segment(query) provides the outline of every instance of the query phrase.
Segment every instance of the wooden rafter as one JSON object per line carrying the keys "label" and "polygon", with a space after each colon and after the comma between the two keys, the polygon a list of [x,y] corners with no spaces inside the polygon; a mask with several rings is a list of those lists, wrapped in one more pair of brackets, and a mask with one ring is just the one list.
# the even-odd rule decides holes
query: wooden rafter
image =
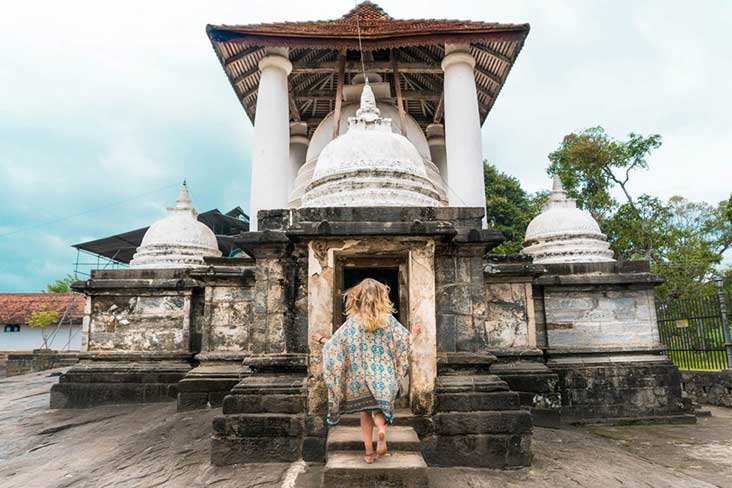
{"label": "wooden rafter", "polygon": [[236,62],[262,49],[262,46],[252,46],[244,49],[240,52],[228,58],[223,64],[227,67]]}
{"label": "wooden rafter", "polygon": [[346,55],[346,51],[342,50],[339,54],[338,58],[337,67],[338,76],[334,112],[333,140],[338,137],[339,131],[343,93],[343,86],[345,74]]}
{"label": "wooden rafter", "polygon": [[391,63],[393,75],[393,81],[396,97],[396,102],[399,113],[401,130],[402,134],[406,137],[407,130],[406,123],[406,116],[402,94],[399,67],[396,55],[396,52],[393,48],[390,53]]}
{"label": "wooden rafter", "polygon": [[496,59],[511,66],[512,62],[511,58],[503,54],[502,54],[490,47],[482,44],[473,44],[472,47],[478,51],[483,53]]}
{"label": "wooden rafter", "polygon": [[290,119],[294,121],[300,121],[301,116],[295,99],[292,84],[288,78],[288,98],[290,114]]}
{"label": "wooden rafter", "polygon": [[441,123],[444,111],[444,92],[443,94],[438,101],[434,114],[433,119],[433,123]]}
{"label": "wooden rafter", "polygon": [[[416,62],[412,63],[400,63],[400,71],[403,73],[419,73],[442,74],[441,68],[438,64],[422,62]],[[314,73],[321,73],[334,72],[337,67],[331,66],[318,65],[312,62],[302,63],[293,63],[293,74]],[[390,62],[373,61],[364,63],[365,68],[367,72],[390,73],[392,69]],[[345,73],[360,73],[362,69],[360,62],[347,62],[344,68]]]}
{"label": "wooden rafter", "polygon": [[250,77],[258,73],[259,69],[258,65],[253,66],[253,67],[237,76],[232,80],[232,84],[235,86],[241,83]]}
{"label": "wooden rafter", "polygon": [[500,86],[503,81],[500,77],[489,71],[477,65],[474,68],[475,72],[487,78],[496,84]]}
{"label": "wooden rafter", "polygon": [[[441,97],[441,92],[425,90],[415,90],[411,91],[401,91],[401,98],[404,100],[414,100],[421,101],[438,102]],[[334,101],[334,90],[319,90],[317,91],[295,92],[294,96],[297,100]],[[398,97],[392,97],[392,101],[396,101]],[[384,100],[382,97],[378,100]]]}

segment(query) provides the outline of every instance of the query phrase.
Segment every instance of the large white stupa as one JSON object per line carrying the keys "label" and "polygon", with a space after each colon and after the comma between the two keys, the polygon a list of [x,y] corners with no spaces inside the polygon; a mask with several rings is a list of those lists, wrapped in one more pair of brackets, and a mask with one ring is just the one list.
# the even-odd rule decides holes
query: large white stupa
{"label": "large white stupa", "polygon": [[609,262],[614,261],[612,252],[609,248],[606,237],[602,232],[597,222],[588,211],[577,208],[576,201],[568,197],[562,186],[560,179],[555,176],[549,200],[540,214],[531,221],[527,228],[522,253],[531,256],[535,264]]}
{"label": "large white stupa", "polygon": [[423,159],[416,147],[405,137],[392,131],[391,119],[381,117],[372,89],[366,81],[361,95],[360,106],[355,116],[348,119],[348,131],[330,142],[324,147],[317,160],[310,183],[306,187],[302,199],[302,207],[369,206],[415,206],[436,207],[444,205],[437,187],[429,176]]}
{"label": "large white stupa", "polygon": [[186,183],[181,186],[175,207],[169,208],[166,216],[152,224],[146,232],[141,243],[130,264],[130,268],[184,268],[204,265],[204,257],[220,257],[222,253],[218,247],[216,236],[210,228],[197,220],[198,213],[192,206]]}

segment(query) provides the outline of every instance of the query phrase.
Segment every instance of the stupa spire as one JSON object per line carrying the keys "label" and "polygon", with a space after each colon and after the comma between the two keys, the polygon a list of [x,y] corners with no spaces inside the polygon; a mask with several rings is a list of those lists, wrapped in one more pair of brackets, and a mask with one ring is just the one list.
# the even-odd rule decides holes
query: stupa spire
{"label": "stupa spire", "polygon": [[176,202],[175,208],[181,210],[186,210],[191,209],[191,201],[190,196],[187,185],[186,180],[184,180],[180,188],[178,196]]}

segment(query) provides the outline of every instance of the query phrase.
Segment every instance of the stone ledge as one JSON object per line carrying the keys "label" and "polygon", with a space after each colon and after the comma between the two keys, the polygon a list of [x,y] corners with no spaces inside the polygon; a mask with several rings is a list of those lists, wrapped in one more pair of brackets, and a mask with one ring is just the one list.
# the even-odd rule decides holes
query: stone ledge
{"label": "stone ledge", "polygon": [[422,451],[426,461],[431,466],[490,468],[501,469],[522,467],[531,465],[531,434],[480,434],[478,435],[460,435],[456,436],[436,435],[426,437],[422,439]]}
{"label": "stone ledge", "polygon": [[456,412],[436,413],[433,418],[435,434],[451,436],[478,434],[508,434],[531,433],[533,426],[530,413],[524,410],[507,410],[501,411]]}

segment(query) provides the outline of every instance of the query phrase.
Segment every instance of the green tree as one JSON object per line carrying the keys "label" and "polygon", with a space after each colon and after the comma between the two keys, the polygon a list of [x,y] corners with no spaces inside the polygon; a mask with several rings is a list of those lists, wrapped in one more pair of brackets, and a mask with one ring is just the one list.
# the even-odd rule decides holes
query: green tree
{"label": "green tree", "polygon": [[[642,203],[631,195],[628,184],[634,171],[648,168],[647,158],[651,151],[661,146],[661,136],[656,134],[645,137],[631,132],[626,141],[617,140],[608,135],[602,127],[598,126],[565,136],[558,149],[549,155],[550,164],[548,170],[549,175],[558,175],[569,194],[576,199],[581,207],[589,211],[602,227],[621,205],[613,196],[614,190],[620,189],[626,199],[622,204],[627,206],[624,213],[635,213],[636,220],[641,227],[637,230],[642,234],[651,233],[650,225],[645,219]],[[648,235],[634,242],[644,246],[643,255],[649,260],[653,242],[652,236]]]}
{"label": "green tree", "polygon": [[488,162],[484,162],[484,171],[487,217],[488,225],[499,230],[504,234],[506,241],[496,248],[493,252],[502,253],[516,253],[521,250],[527,224],[540,212],[548,193],[529,194],[522,188],[518,179],[502,172]]}
{"label": "green tree", "polygon": [[71,292],[71,284],[76,280],[76,276],[69,274],[61,279],[56,280],[50,284],[46,285],[46,292],[51,293],[66,293]]}
{"label": "green tree", "polygon": [[55,333],[55,329],[52,330],[51,325],[57,325],[59,320],[59,315],[57,311],[53,310],[39,310],[32,312],[27,324],[31,328],[39,328],[41,331],[43,342],[42,349],[48,349],[48,342],[51,336]]}

